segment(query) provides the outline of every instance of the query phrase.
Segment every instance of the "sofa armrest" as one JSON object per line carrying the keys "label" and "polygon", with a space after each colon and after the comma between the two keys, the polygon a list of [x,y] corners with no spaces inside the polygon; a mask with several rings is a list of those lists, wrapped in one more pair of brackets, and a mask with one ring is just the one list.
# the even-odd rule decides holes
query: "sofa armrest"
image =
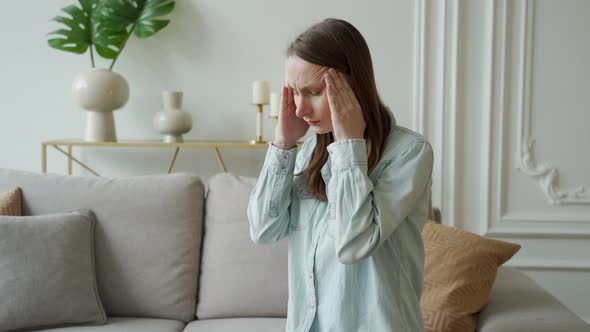
{"label": "sofa armrest", "polygon": [[553,296],[522,272],[514,268],[508,267],[500,267],[490,296],[485,306],[479,314],[477,332],[551,332],[560,331],[583,332],[590,331],[590,326],[563,305]]}

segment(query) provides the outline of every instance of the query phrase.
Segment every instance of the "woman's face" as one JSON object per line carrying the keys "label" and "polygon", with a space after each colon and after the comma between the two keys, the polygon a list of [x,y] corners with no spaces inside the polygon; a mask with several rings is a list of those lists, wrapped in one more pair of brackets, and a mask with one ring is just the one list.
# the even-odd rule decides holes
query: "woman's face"
{"label": "woman's face", "polygon": [[296,116],[306,121],[317,134],[323,134],[333,132],[331,114],[326,91],[326,87],[323,75],[329,68],[316,65],[308,62],[294,55],[287,58],[287,84],[293,91],[296,108]]}

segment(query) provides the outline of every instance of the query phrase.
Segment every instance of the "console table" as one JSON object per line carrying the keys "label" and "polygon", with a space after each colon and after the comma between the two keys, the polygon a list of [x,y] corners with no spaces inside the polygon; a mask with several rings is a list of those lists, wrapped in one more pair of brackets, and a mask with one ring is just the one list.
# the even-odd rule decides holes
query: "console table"
{"label": "console table", "polygon": [[219,149],[226,148],[253,149],[266,149],[269,143],[258,143],[241,141],[186,141],[182,143],[165,143],[161,141],[153,140],[126,140],[114,142],[88,142],[78,139],[65,139],[63,140],[57,140],[45,141],[41,143],[42,151],[42,173],[46,173],[47,169],[47,147],[50,146],[63,154],[67,157],[67,165],[68,175],[72,175],[72,164],[75,163],[79,165],[96,176],[100,176],[100,174],[78,159],[73,156],[73,147],[104,147],[111,148],[124,147],[141,148],[146,147],[173,148],[174,152],[167,173],[171,173],[180,149],[183,148],[205,148],[212,149],[215,153],[220,169],[224,172],[228,172]]}

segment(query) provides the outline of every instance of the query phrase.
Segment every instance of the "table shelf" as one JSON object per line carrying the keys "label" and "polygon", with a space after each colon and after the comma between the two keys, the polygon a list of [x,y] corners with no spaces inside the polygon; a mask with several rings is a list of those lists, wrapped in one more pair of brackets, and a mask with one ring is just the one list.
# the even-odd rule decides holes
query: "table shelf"
{"label": "table shelf", "polygon": [[[142,148],[146,147],[153,148],[174,148],[174,154],[168,168],[168,173],[172,172],[176,159],[181,148],[204,148],[214,150],[221,171],[227,172],[227,168],[220,152],[220,149],[228,148],[247,149],[265,149],[269,146],[267,142],[227,141],[214,141],[198,140],[175,143],[167,143],[155,140],[123,140],[115,142],[89,142],[79,139],[62,139],[45,141],[41,143],[42,151],[42,173],[47,173],[47,147],[52,147],[63,154],[67,157],[68,175],[72,175],[72,166],[74,162],[79,165],[96,176],[100,176],[100,174],[83,162],[76,158],[73,154],[73,147],[103,147],[112,148],[123,147]],[[299,142],[298,146],[302,145]]]}

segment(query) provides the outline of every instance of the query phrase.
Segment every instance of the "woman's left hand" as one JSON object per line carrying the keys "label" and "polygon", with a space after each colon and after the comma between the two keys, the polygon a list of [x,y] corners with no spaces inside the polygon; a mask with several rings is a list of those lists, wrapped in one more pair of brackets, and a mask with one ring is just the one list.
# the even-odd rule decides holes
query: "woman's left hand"
{"label": "woman's left hand", "polygon": [[364,138],[364,131],[366,126],[360,105],[344,73],[340,73],[333,69],[329,69],[324,76],[331,115],[334,139],[337,141],[356,138]]}

